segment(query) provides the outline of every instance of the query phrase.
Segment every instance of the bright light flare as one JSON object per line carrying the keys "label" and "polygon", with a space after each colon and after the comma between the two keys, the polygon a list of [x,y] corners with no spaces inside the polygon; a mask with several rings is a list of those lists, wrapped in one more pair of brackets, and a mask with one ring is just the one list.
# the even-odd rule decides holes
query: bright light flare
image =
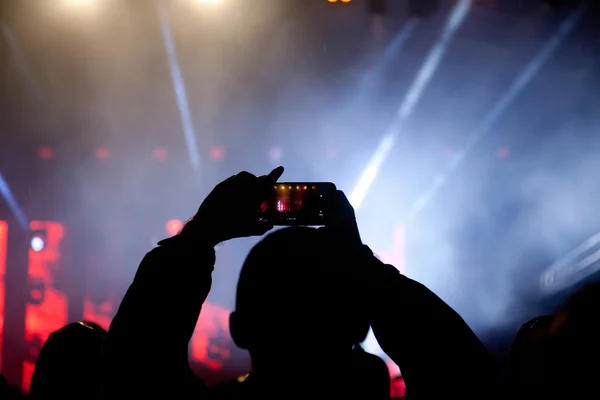
{"label": "bright light flare", "polygon": [[36,236],[31,239],[31,247],[35,252],[39,252],[43,250],[45,248],[45,244],[44,240],[40,237],[38,236]]}
{"label": "bright light flare", "polygon": [[210,3],[215,4],[220,3],[220,0],[196,0],[197,3],[207,3],[212,4]]}

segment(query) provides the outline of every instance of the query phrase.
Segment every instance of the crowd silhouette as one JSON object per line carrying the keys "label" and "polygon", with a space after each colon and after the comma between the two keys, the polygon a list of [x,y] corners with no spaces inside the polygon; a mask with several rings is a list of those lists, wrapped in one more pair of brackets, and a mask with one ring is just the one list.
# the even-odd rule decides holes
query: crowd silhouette
{"label": "crowd silhouette", "polygon": [[[462,399],[522,398],[535,399],[566,399],[593,398],[598,391],[596,384],[599,326],[595,311],[600,298],[600,287],[597,283],[578,291],[551,315],[537,317],[524,325],[515,338],[507,367],[508,385],[500,388],[491,356],[472,330],[450,306],[421,284],[400,274],[397,269],[380,261],[361,240],[353,209],[343,192],[337,191],[325,199],[325,227],[289,227],[268,234],[250,251],[242,267],[237,286],[235,310],[230,315],[230,335],[237,346],[250,352],[252,369],[236,380],[209,387],[192,372],[188,360],[188,345],[211,287],[216,245],[234,238],[263,235],[274,227],[256,218],[256,210],[283,172],[280,166],[264,177],[242,172],[217,185],[177,236],[164,240],[144,257],[107,333],[92,322],[73,323],[51,334],[38,357],[28,397],[39,399],[65,399],[77,398],[110,399],[166,398],[173,399],[329,398],[390,399],[390,376],[384,361],[360,348],[371,327],[383,351],[400,367],[408,399],[439,399],[456,396]],[[24,394],[1,378],[0,399],[26,398]]]}

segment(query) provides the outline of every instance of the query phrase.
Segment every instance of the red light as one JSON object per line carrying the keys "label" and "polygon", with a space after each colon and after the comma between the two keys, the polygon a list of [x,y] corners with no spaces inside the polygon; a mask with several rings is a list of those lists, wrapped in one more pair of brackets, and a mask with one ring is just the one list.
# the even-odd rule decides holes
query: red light
{"label": "red light", "polygon": [[508,158],[510,155],[510,148],[506,146],[501,146],[503,147],[498,148],[497,153],[498,157],[503,158]]}
{"label": "red light", "polygon": [[39,147],[37,151],[38,157],[44,160],[48,160],[52,159],[54,154],[52,148],[48,146],[41,146],[43,147]]}
{"label": "red light", "polygon": [[[29,250],[29,256],[28,275],[30,282],[39,282],[40,288],[33,289],[30,293],[34,300],[38,300],[37,304],[27,304],[25,314],[25,341],[33,342],[39,339],[43,343],[48,337],[50,333],[63,327],[67,322],[67,294],[60,289],[56,288],[57,275],[62,267],[61,260],[62,243],[65,232],[64,226],[56,222],[32,221],[30,226],[33,231],[45,231],[47,240],[45,250],[37,252],[32,249]],[[30,361],[25,361],[23,367],[23,376],[22,387],[24,391],[28,390],[35,363]]]}
{"label": "red light", "polygon": [[183,226],[183,225],[182,221],[178,220],[168,220],[166,224],[166,231],[168,235],[172,236],[176,235],[182,230]]}
{"label": "red light", "polygon": [[96,149],[95,154],[96,158],[97,158],[100,160],[107,160],[110,156],[110,152],[108,148],[104,147],[99,147],[101,148]]}
{"label": "red light", "polygon": [[163,147],[156,147],[153,152],[154,157],[157,161],[162,162],[166,160],[168,153],[167,149]]}
{"label": "red light", "polygon": [[[6,269],[7,251],[8,235],[8,224],[4,221],[0,221],[0,352],[2,348],[4,317],[5,287],[4,280]],[[1,368],[1,359],[0,361],[0,370]]]}
{"label": "red light", "polygon": [[215,146],[216,147],[212,147],[210,151],[211,158],[214,160],[222,160],[225,156],[226,152],[224,148],[223,147]]}
{"label": "red light", "polygon": [[228,339],[230,310],[221,307],[205,301],[202,308],[202,312],[199,318],[190,344],[191,350],[191,355],[194,361],[202,363],[205,366],[213,370],[221,370],[231,357],[230,350],[231,343]]}

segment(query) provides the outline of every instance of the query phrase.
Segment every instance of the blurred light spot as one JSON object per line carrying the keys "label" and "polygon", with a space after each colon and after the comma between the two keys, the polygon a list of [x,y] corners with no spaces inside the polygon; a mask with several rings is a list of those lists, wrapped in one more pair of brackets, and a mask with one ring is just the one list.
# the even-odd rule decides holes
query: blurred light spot
{"label": "blurred light spot", "polygon": [[338,151],[335,149],[328,149],[326,153],[326,157],[329,159],[334,159],[338,157]]}
{"label": "blurred light spot", "polygon": [[168,235],[173,236],[178,234],[183,228],[183,224],[181,220],[168,220],[166,224],[166,230]]}
{"label": "blurred light spot", "polygon": [[31,291],[31,298],[34,300],[39,301],[43,299],[43,295],[40,289],[35,289]]}
{"label": "blurred light spot", "polygon": [[281,148],[279,147],[271,147],[268,152],[268,156],[271,162],[275,163],[279,161],[281,158],[283,153]]}
{"label": "blurred light spot", "polygon": [[226,152],[224,148],[223,147],[215,146],[211,148],[210,153],[212,159],[215,160],[222,160],[225,156]]}
{"label": "blurred light spot", "polygon": [[497,149],[497,153],[498,157],[503,158],[508,158],[510,155],[510,148],[506,146],[503,146]]}
{"label": "blurred light spot", "polygon": [[442,151],[442,155],[445,157],[451,157],[455,154],[454,153],[453,149],[449,148],[444,148]]}
{"label": "blurred light spot", "polygon": [[42,238],[38,236],[34,236],[31,240],[31,247],[34,251],[38,252],[43,250],[45,246],[45,242],[44,242],[43,238]]}
{"label": "blurred light spot", "polygon": [[156,147],[153,152],[154,157],[157,161],[162,162],[166,160],[168,153],[167,149],[164,147],[159,147],[161,146],[157,147]]}
{"label": "blurred light spot", "polygon": [[337,0],[328,0],[328,2],[332,3],[337,2]]}
{"label": "blurred light spot", "polygon": [[99,147],[95,152],[95,156],[100,160],[107,160],[110,156],[110,152],[108,148],[104,147]]}
{"label": "blurred light spot", "polygon": [[218,3],[221,1],[219,0],[196,0],[197,3]]}
{"label": "blurred light spot", "polygon": [[352,1],[351,0],[340,0],[344,3],[348,3]]}
{"label": "blurred light spot", "polygon": [[38,157],[44,160],[49,160],[53,158],[54,153],[52,148],[48,146],[41,146],[43,147],[39,147],[37,151]]}

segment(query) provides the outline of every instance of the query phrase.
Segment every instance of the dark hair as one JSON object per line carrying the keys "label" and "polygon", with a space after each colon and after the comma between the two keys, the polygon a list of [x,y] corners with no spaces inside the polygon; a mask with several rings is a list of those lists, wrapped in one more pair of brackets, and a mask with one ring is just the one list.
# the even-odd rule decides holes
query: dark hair
{"label": "dark hair", "polygon": [[87,322],[77,322],[68,325],[50,334],[43,346],[37,359],[30,387],[30,397],[37,399],[48,399],[78,397],[92,397],[91,393],[101,389],[100,381],[102,373],[102,354],[106,345],[107,337],[107,332],[95,323]]}
{"label": "dark hair", "polygon": [[332,325],[332,318],[337,318],[344,323],[351,321],[354,340],[351,345],[364,338],[368,330],[368,323],[356,322],[360,319],[358,311],[360,304],[353,304],[360,300],[349,283],[350,275],[349,268],[352,261],[331,246],[321,230],[307,227],[295,227],[278,230],[268,235],[251,250],[243,265],[238,282],[236,300],[236,311],[258,317],[270,318],[276,313],[278,320],[297,320],[317,325]]}

